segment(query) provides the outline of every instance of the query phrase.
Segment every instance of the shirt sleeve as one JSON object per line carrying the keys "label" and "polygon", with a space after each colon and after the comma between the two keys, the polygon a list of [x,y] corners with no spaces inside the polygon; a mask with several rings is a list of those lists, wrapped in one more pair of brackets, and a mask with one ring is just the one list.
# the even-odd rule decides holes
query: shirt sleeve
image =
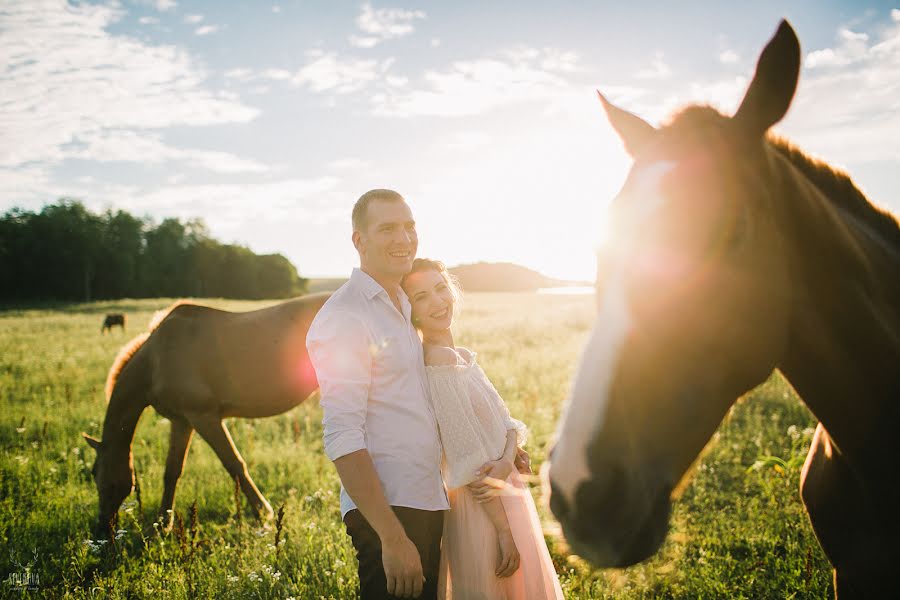
{"label": "shirt sleeve", "polygon": [[320,386],[320,401],[323,411],[324,450],[329,459],[333,461],[343,456],[367,447],[365,428],[372,362],[368,330],[360,317],[346,311],[335,311],[317,316],[307,336],[307,349]]}

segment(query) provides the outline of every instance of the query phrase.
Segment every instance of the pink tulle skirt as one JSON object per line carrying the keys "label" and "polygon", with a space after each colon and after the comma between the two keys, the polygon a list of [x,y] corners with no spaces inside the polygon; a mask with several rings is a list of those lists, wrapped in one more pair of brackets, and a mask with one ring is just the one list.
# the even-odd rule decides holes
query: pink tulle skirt
{"label": "pink tulle skirt", "polygon": [[524,600],[563,599],[562,591],[544,539],[539,519],[531,493],[514,471],[507,480],[508,489],[501,499],[520,557],[520,566],[510,577],[499,579],[495,574],[499,552],[496,531],[482,506],[476,502],[466,486],[449,490],[450,510],[445,516],[438,590],[438,598],[444,600]]}

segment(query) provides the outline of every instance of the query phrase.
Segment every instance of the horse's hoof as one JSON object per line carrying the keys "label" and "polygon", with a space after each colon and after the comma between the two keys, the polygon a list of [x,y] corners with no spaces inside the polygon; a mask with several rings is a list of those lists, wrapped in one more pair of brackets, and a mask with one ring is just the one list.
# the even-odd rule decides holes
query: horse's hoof
{"label": "horse's hoof", "polygon": [[274,516],[274,512],[270,505],[267,503],[255,511],[255,515],[258,521],[264,523],[273,520]]}
{"label": "horse's hoof", "polygon": [[174,520],[174,512],[171,510],[167,510],[159,513],[155,522],[154,523],[154,528],[158,530],[162,534],[170,534],[173,528]]}

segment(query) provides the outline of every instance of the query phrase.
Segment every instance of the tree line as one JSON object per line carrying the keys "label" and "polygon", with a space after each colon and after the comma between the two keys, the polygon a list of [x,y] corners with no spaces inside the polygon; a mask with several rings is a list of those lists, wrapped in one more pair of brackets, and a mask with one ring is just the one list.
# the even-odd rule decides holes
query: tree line
{"label": "tree line", "polygon": [[15,208],[4,213],[0,220],[0,300],[13,302],[43,300],[86,301],[105,299],[152,297],[215,297],[253,299],[290,297],[306,292],[307,280],[300,277],[294,265],[281,254],[257,255],[244,246],[223,244],[211,238],[207,227],[201,219],[168,218],[157,224],[147,218],[139,218],[123,210],[92,213],[79,201],[63,199],[36,212]]}

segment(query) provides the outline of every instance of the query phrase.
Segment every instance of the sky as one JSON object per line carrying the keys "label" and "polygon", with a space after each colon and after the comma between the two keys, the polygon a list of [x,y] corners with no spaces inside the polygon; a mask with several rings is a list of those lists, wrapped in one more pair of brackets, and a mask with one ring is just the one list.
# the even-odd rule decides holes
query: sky
{"label": "sky", "polygon": [[571,1],[344,2],[340,1],[228,1],[148,0],[68,3],[54,0],[0,0],[0,212],[16,207],[37,211],[62,197],[79,199],[92,210],[122,209],[158,222],[166,217],[203,218],[215,239],[289,257],[304,277],[346,276],[359,261],[350,240],[350,214],[354,201],[369,188],[396,188],[410,202],[420,234],[419,254],[454,264],[488,261],[513,261],[554,277],[591,281],[606,207],[622,183],[631,162],[604,115],[594,89],[656,125],[687,102],[709,103],[730,115],[742,98],[760,51],[784,17],[789,19],[801,40],[803,63],[798,93],[778,131],[809,152],[847,171],[875,204],[900,214],[900,3],[823,0],[763,0],[755,2]]}

